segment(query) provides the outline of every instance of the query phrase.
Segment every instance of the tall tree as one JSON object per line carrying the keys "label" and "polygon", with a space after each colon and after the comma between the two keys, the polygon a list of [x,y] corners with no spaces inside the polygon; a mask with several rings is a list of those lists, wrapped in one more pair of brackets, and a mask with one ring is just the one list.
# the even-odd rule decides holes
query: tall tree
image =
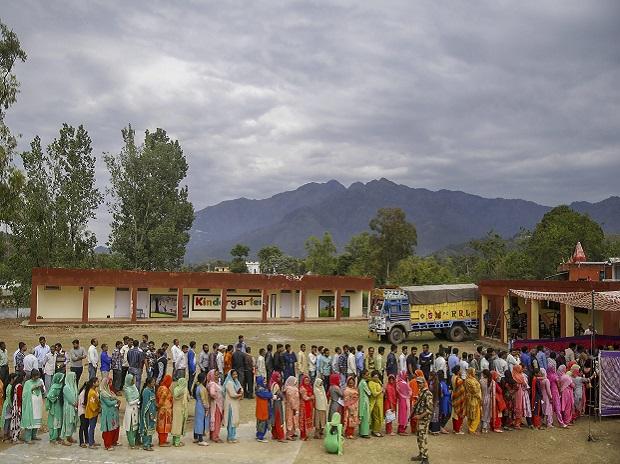
{"label": "tall tree", "polygon": [[22,292],[28,292],[32,267],[81,267],[93,265],[95,237],[88,227],[89,220],[95,217],[95,211],[101,201],[101,195],[95,185],[95,159],[92,155],[91,141],[86,130],[81,125],[77,129],[64,123],[59,135],[44,151],[39,136],[32,141],[30,151],[21,154],[26,177],[26,181],[21,198],[23,206],[10,222],[13,250],[10,260]]}
{"label": "tall tree", "polygon": [[414,224],[407,222],[405,212],[399,208],[381,208],[370,222],[370,229],[374,232],[373,239],[373,243],[379,258],[379,266],[377,278],[389,282],[389,277],[390,269],[394,269],[397,262],[402,259],[413,256],[415,247],[417,244],[417,232]]}
{"label": "tall tree", "polygon": [[602,228],[588,216],[577,212],[565,205],[561,205],[546,213],[536,227],[529,241],[527,252],[533,264],[533,273],[535,277],[542,278],[556,273],[558,265],[564,260],[570,258],[577,242],[580,241],[587,255],[589,260],[595,261],[603,258],[604,244],[604,234]]}
{"label": "tall tree", "polygon": [[306,253],[307,251],[306,263],[307,269],[312,273],[324,275],[332,275],[336,270],[336,263],[337,265],[336,254],[337,250],[330,233],[329,232],[325,232],[322,239],[312,236],[307,239],[305,243]]}
{"label": "tall tree", "polygon": [[236,244],[231,250],[230,254],[233,258],[230,265],[230,271],[234,273],[247,273],[248,269],[246,263],[250,250],[248,246],[241,244]]}
{"label": "tall tree", "polygon": [[[8,224],[12,219],[17,210],[20,192],[24,182],[23,173],[13,165],[13,157],[17,144],[16,139],[12,134],[5,122],[6,111],[16,102],[19,91],[19,82],[13,71],[15,64],[19,61],[25,62],[27,56],[21,46],[17,35],[4,24],[0,22],[0,155],[0,226]],[[10,279],[10,270],[5,260],[7,237],[3,232],[0,236],[0,283]]]}
{"label": "tall tree", "polygon": [[371,234],[367,232],[362,233],[352,236],[346,246],[343,254],[338,257],[338,273],[343,275],[368,276],[376,276],[379,267],[378,258],[379,258],[373,243],[373,238]]}
{"label": "tall tree", "polygon": [[188,166],[185,156],[178,141],[170,139],[164,130],[159,128],[154,132],[146,131],[144,143],[138,146],[135,140],[135,132],[130,125],[122,131],[124,146],[118,155],[107,154],[104,159],[111,176],[111,187],[108,191],[113,199],[108,205],[113,216],[112,229],[108,243],[111,251],[120,254],[126,261],[126,265],[134,269],[151,270],[175,270],[181,266],[194,217],[193,205],[188,201],[188,186],[180,187],[181,181],[186,177]]}

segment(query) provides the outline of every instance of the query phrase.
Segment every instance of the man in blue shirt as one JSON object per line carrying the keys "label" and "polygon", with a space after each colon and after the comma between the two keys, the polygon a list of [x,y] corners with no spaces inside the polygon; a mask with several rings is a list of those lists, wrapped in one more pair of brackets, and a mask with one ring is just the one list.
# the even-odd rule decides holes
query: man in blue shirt
{"label": "man in blue shirt", "polygon": [[390,352],[387,356],[385,370],[388,375],[392,375],[397,376],[398,372],[398,361],[396,357],[397,347],[395,344],[391,344]]}
{"label": "man in blue shirt", "polygon": [[196,356],[195,352],[196,342],[194,341],[190,341],[190,347],[187,354],[188,360],[188,369],[189,373],[188,384],[188,389],[191,395],[191,390],[193,383],[196,370]]}
{"label": "man in blue shirt", "polygon": [[363,347],[362,345],[357,345],[356,350],[357,350],[355,356],[357,375],[359,377],[361,376],[361,372],[364,370],[365,366]]}
{"label": "man in blue shirt", "polygon": [[452,353],[448,358],[448,368],[449,372],[452,372],[455,366],[459,365],[460,360],[458,356],[459,351],[458,348],[453,348]]}
{"label": "man in blue shirt", "polygon": [[536,357],[538,364],[538,368],[540,369],[542,368],[547,369],[547,358],[542,345],[538,345],[536,349],[537,350]]}
{"label": "man in blue shirt", "polygon": [[520,362],[526,372],[530,375],[532,371],[532,360],[530,354],[529,356],[528,347],[524,345],[521,349],[521,353],[519,356]]}

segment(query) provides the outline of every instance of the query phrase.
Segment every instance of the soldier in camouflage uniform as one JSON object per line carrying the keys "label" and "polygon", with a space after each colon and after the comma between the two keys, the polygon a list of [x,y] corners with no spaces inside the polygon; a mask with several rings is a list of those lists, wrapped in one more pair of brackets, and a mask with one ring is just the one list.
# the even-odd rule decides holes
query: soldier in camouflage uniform
{"label": "soldier in camouflage uniform", "polygon": [[417,377],[416,380],[420,391],[420,395],[412,413],[417,421],[417,440],[419,451],[419,455],[411,458],[412,461],[421,461],[421,464],[428,464],[428,451],[427,438],[429,430],[430,421],[433,413],[433,395],[425,386],[425,379],[422,377]]}

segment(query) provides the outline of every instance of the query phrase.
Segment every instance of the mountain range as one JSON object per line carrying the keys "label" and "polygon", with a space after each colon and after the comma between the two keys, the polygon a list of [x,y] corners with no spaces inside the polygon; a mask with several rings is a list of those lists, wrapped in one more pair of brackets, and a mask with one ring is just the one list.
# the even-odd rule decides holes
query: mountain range
{"label": "mountain range", "polygon": [[[268,245],[276,245],[286,253],[298,257],[305,256],[304,243],[310,235],[321,236],[326,231],[330,232],[340,251],[353,235],[369,230],[368,223],[381,207],[397,207],[404,210],[409,221],[415,224],[418,234],[417,255],[427,255],[451,245],[481,237],[492,230],[507,238],[515,235],[522,228],[532,229],[551,207],[519,199],[487,198],[459,191],[441,190],[435,191],[398,184],[383,178],[365,183],[357,182],[347,187],[334,180],[323,183],[308,183],[294,190],[277,194],[269,198],[259,200],[243,198],[225,201],[197,211],[186,253],[186,263],[197,263],[212,259],[230,259],[230,249],[239,242],[250,247],[252,257],[261,248]],[[613,196],[599,202],[591,203],[582,201],[571,203],[570,207],[582,213],[587,213],[602,226],[606,233],[620,233],[620,197]]]}

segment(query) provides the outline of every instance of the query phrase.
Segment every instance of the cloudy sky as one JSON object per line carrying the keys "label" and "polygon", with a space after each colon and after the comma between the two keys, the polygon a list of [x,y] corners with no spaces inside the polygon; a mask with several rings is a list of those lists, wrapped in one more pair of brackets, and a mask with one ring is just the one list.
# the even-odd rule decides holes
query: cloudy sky
{"label": "cloudy sky", "polygon": [[[415,187],[459,190],[491,197],[524,198],[551,205],[578,200],[597,201],[620,192],[620,1],[445,2],[427,1],[236,1],[228,2],[100,1],[27,1],[3,2],[0,19],[16,31],[29,58],[15,70],[22,84],[18,103],[9,111],[9,127],[23,135],[22,149],[36,133],[49,143],[63,122],[86,125],[97,154],[120,151],[122,127],[130,122],[139,132],[161,126],[179,140],[191,164],[187,182],[196,210],[235,197],[263,198],[310,181],[338,180],[345,184],[383,177]],[[94,227],[102,243],[106,241],[108,216],[102,211]],[[109,180],[102,162],[98,165],[98,182],[103,189]]]}

